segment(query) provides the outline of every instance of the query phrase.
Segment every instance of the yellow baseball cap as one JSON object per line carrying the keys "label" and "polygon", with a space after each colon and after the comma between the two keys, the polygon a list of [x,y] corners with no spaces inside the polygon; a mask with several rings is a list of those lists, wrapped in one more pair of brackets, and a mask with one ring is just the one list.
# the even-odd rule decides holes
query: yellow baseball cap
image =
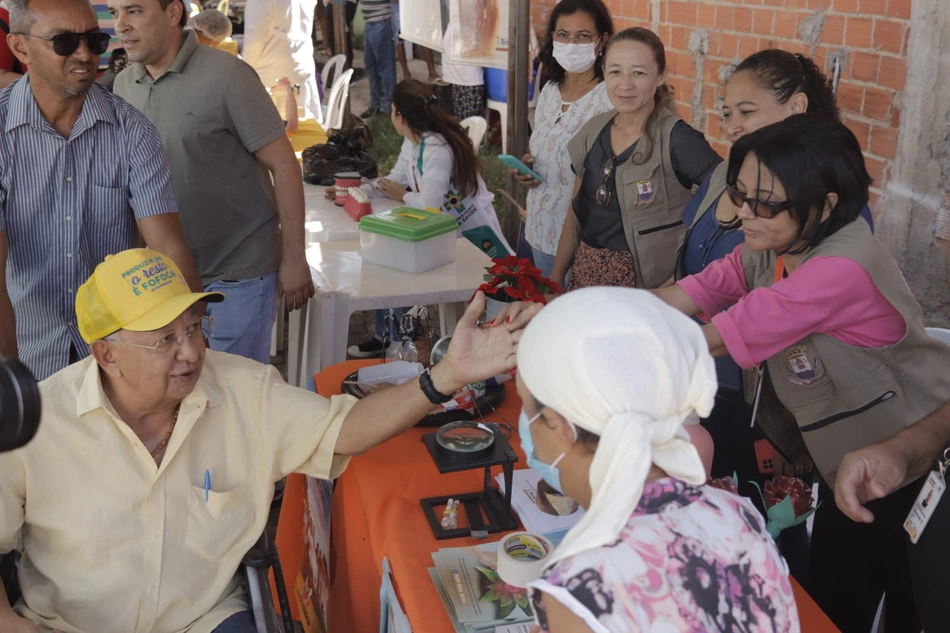
{"label": "yellow baseball cap", "polygon": [[79,332],[87,343],[99,340],[121,329],[136,331],[151,331],[165,327],[197,301],[218,302],[224,300],[224,295],[218,292],[202,293],[192,292],[177,265],[167,255],[148,249],[131,249],[107,257],[78,290],[75,303]]}

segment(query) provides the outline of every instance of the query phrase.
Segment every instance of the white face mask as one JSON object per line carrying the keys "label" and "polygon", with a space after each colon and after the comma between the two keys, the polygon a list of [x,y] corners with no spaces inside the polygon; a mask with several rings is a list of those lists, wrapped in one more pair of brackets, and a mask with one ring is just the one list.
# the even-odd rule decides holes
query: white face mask
{"label": "white face mask", "polygon": [[596,41],[588,44],[567,43],[553,42],[553,56],[558,63],[566,71],[572,73],[580,73],[585,72],[592,67],[597,57],[596,46]]}

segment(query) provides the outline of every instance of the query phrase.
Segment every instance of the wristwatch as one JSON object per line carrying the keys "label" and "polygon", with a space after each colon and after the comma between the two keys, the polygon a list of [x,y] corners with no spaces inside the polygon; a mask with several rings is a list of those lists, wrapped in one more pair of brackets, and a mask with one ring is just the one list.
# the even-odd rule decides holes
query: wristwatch
{"label": "wristwatch", "polygon": [[430,374],[430,368],[426,368],[419,376],[419,384],[424,394],[432,404],[442,404],[451,400],[455,394],[446,395],[438,391],[435,387]]}

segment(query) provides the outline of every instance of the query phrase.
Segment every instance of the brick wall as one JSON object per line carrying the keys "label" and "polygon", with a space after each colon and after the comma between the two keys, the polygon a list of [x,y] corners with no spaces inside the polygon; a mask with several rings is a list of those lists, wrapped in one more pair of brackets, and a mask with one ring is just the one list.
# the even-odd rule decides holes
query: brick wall
{"label": "brick wall", "polygon": [[[704,132],[718,152],[726,156],[728,150],[720,125],[718,106],[722,93],[722,76],[730,65],[758,50],[771,47],[809,55],[831,77],[835,58],[841,59],[837,100],[844,122],[855,133],[864,151],[868,170],[874,180],[871,209],[876,211],[895,156],[900,112],[900,97],[907,78],[906,57],[912,0],[659,0],[659,16],[654,16],[651,0],[604,0],[612,12],[617,30],[631,26],[653,27],[658,18],[658,34],[666,45],[670,84],[674,90],[680,115]],[[539,30],[544,28],[554,0],[532,0],[532,21]]]}

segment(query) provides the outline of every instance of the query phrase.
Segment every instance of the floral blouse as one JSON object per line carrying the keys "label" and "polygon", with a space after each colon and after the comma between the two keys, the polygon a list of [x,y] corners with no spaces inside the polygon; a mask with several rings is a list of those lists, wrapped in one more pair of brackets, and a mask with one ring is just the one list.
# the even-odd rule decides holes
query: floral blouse
{"label": "floral blouse", "polygon": [[[559,87],[555,82],[548,82],[543,88],[539,97],[535,113],[534,129],[529,142],[529,149],[535,160],[533,168],[544,180],[537,188],[528,191],[527,202],[526,239],[531,246],[549,255],[555,255],[572,196],[575,178],[567,148],[569,142],[585,123],[597,115],[613,109],[607,95],[605,85],[601,83],[576,102],[566,103],[561,99]],[[568,106],[567,111],[562,111],[562,106]]]}
{"label": "floral blouse", "polygon": [[617,632],[743,633],[799,633],[800,625],[787,567],[765,529],[763,519],[747,499],[708,486],[696,487],[670,478],[646,484],[641,500],[617,543],[562,560],[531,585],[533,603],[542,631],[549,631],[541,591],[565,605],[596,633]]}

